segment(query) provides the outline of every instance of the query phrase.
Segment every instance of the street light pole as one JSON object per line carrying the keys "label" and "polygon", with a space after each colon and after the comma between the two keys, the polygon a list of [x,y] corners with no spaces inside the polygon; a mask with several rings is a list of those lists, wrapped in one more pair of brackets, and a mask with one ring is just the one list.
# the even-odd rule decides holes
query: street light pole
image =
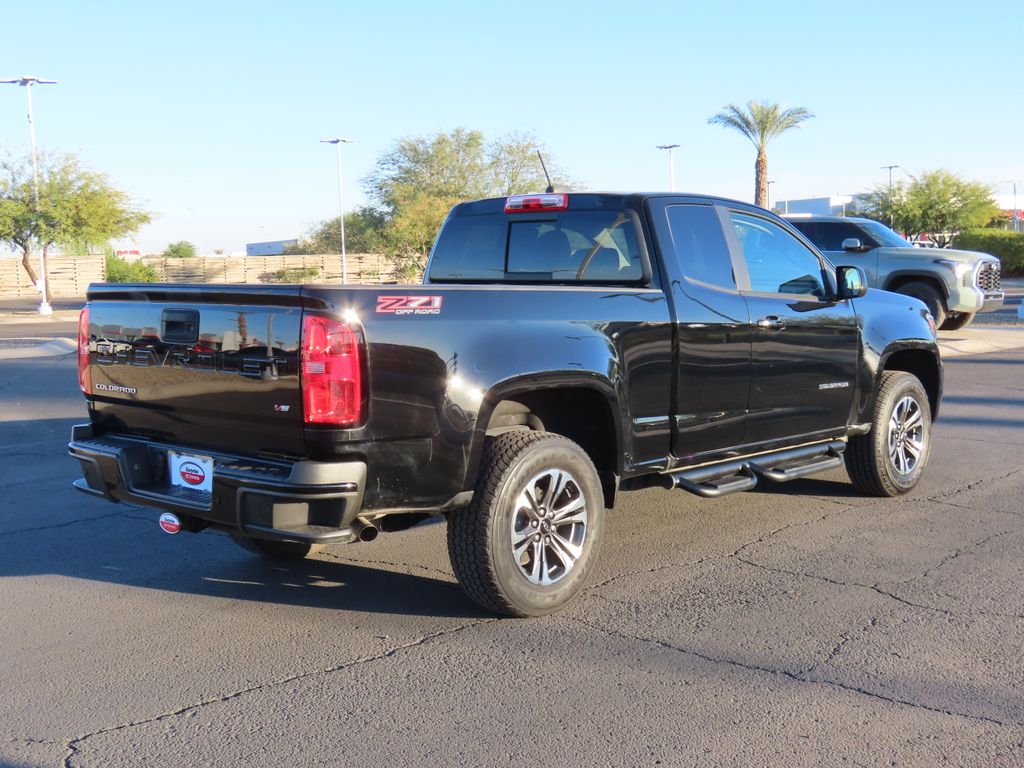
{"label": "street light pole", "polygon": [[656,148],[668,151],[669,174],[670,186],[670,191],[675,191],[675,179],[673,153],[674,149],[679,147],[679,144],[666,144],[664,145],[657,145]]}
{"label": "street light pole", "polygon": [[767,210],[771,211],[771,185],[777,182],[774,180],[767,180]]}
{"label": "street light pole", "polygon": [[893,169],[900,168],[899,164],[894,164],[892,165],[882,166],[881,169],[887,169],[889,174],[888,179],[888,202],[890,209],[890,228],[892,228],[894,219],[893,218],[892,186],[892,175]]}
{"label": "street light pole", "polygon": [[[39,211],[39,177],[33,114],[32,93],[32,86],[38,84],[56,84],[57,81],[43,79],[31,76],[23,76],[15,79],[0,80],[0,84],[14,84],[26,88],[28,111],[28,120],[30,131],[31,155],[33,171],[33,190],[35,207],[37,216]],[[41,246],[40,251],[40,271],[39,286],[41,297],[38,313],[44,315],[51,315],[53,311],[47,299],[47,282],[45,254]]]}
{"label": "street light pole", "polygon": [[343,284],[347,284],[347,260],[345,238],[344,211],[343,185],[342,162],[341,148],[342,144],[353,143],[353,140],[340,137],[322,140],[321,143],[335,144],[337,151],[338,183],[339,183],[339,214],[340,236],[342,263],[342,278]]}

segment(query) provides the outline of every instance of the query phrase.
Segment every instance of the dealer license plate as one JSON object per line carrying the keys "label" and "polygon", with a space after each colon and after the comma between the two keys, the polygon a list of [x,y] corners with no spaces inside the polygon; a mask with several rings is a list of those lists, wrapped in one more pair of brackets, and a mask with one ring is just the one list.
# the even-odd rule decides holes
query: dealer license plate
{"label": "dealer license plate", "polygon": [[168,451],[170,481],[172,485],[208,493],[212,493],[213,465],[213,458]]}

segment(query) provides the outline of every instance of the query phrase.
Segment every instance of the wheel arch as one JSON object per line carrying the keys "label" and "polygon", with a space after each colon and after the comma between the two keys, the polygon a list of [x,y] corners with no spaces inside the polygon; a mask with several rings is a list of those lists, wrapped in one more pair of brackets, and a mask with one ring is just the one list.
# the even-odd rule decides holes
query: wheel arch
{"label": "wheel arch", "polygon": [[542,430],[559,434],[575,442],[588,454],[600,476],[606,507],[611,508],[614,504],[623,458],[623,427],[619,415],[618,398],[610,382],[596,378],[582,379],[577,376],[556,375],[538,379],[533,377],[507,382],[489,392],[481,408],[467,469],[466,488],[475,488],[485,439],[489,436],[516,429]]}
{"label": "wheel arch", "polygon": [[944,302],[948,301],[950,293],[948,288],[944,281],[929,273],[906,270],[894,271],[888,277],[882,289],[893,292],[899,292],[899,288],[909,283],[916,282],[922,282],[928,284],[937,289]]}
{"label": "wheel arch", "polygon": [[923,348],[906,348],[893,351],[884,357],[878,371],[876,383],[876,389],[884,371],[903,371],[914,375],[921,383],[927,393],[933,421],[938,415],[942,391],[942,369],[940,360],[934,350]]}

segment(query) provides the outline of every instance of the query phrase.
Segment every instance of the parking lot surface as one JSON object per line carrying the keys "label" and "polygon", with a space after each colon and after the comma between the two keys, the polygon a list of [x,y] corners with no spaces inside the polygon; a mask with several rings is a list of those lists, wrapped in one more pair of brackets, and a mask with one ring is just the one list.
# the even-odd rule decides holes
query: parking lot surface
{"label": "parking lot surface", "polygon": [[858,496],[841,471],[714,501],[658,489],[625,495],[610,517],[598,568],[584,596],[558,615],[536,620],[498,620],[477,610],[458,590],[447,563],[443,524],[426,525],[367,544],[334,547],[301,564],[283,566],[260,561],[217,533],[169,536],[160,532],[155,511],[97,501],[70,490],[79,468],[63,454],[70,426],[84,417],[72,356],[0,360],[0,766],[387,765],[801,765],[1024,765],[1024,501],[1024,351],[1006,350],[947,360],[946,394],[925,479],[911,497],[889,501]]}

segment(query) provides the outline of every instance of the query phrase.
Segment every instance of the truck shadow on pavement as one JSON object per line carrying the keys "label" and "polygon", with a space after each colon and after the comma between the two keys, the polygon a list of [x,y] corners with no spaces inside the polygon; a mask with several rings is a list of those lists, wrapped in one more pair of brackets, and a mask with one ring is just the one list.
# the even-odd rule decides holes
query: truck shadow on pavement
{"label": "truck shadow on pavement", "polygon": [[[466,598],[439,558],[436,568],[410,563],[395,555],[394,542],[332,546],[299,562],[271,561],[241,549],[228,536],[211,530],[196,534],[167,535],[158,528],[159,510],[92,499],[73,490],[70,483],[80,475],[77,463],[66,456],[65,440],[72,424],[81,419],[51,419],[32,422],[0,422],[0,458],[7,470],[1,483],[5,498],[0,504],[0,578],[51,575],[189,595],[365,613],[457,617],[485,616]],[[436,537],[435,532],[426,528],[386,536]],[[28,441],[19,440],[29,429],[34,436]],[[431,541],[428,549],[436,549],[439,542]]]}

